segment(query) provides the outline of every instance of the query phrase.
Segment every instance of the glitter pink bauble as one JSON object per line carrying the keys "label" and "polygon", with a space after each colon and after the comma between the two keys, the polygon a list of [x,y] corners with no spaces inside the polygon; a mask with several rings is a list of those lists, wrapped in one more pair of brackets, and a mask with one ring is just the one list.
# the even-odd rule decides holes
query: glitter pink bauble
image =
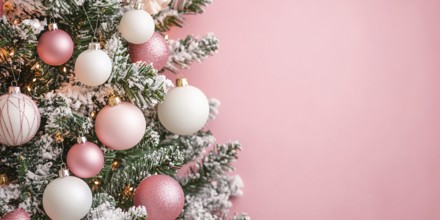
{"label": "glitter pink bauble", "polygon": [[184,206],[184,193],[179,183],[174,179],[166,175],[156,175],[145,178],[136,189],[134,193],[134,202],[135,206],[145,206],[147,213],[147,220],[174,220],[178,217],[182,210]]}
{"label": "glitter pink bauble", "polygon": [[141,110],[136,106],[127,102],[123,102],[113,106],[107,105],[99,111],[95,121],[95,131],[98,138],[105,146],[115,150],[125,150],[133,147],[141,141],[145,133],[146,127],[146,120]]}
{"label": "glitter pink bauble", "polygon": [[67,155],[67,164],[71,172],[77,176],[83,178],[88,178],[96,176],[101,170],[104,164],[104,156],[100,148],[95,144],[91,142],[87,142],[83,143],[79,143],[72,146]]}
{"label": "glitter pink bauble", "polygon": [[72,40],[70,36],[65,31],[58,29],[54,30],[50,30],[43,33],[38,42],[37,51],[40,58],[47,64],[54,66],[58,66],[63,64],[67,62],[71,57],[74,49],[74,45]]}
{"label": "glitter pink bauble", "polygon": [[131,62],[136,63],[134,62],[142,61],[148,64],[152,64],[155,69],[160,70],[166,65],[170,53],[167,41],[164,38],[161,34],[155,32],[151,38],[147,42],[143,44],[129,44],[129,51]]}
{"label": "glitter pink bauble", "polygon": [[25,210],[21,208],[18,208],[14,210],[14,211],[7,214],[0,219],[4,220],[30,220],[30,216]]}

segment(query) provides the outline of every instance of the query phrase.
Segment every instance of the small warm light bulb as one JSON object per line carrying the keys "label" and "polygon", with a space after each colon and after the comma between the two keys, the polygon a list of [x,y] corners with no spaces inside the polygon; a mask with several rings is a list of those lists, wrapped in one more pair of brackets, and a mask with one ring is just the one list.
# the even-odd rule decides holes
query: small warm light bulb
{"label": "small warm light bulb", "polygon": [[37,79],[35,78],[31,81],[36,82]]}
{"label": "small warm light bulb", "polygon": [[9,55],[12,57],[13,55],[14,57],[15,52],[13,51],[11,51]]}
{"label": "small warm light bulb", "polygon": [[37,63],[36,66],[37,69],[41,68],[40,67],[39,63]]}
{"label": "small warm light bulb", "polygon": [[30,93],[31,89],[29,86],[28,87],[27,85],[27,89]]}
{"label": "small warm light bulb", "polygon": [[63,67],[63,72],[65,72],[66,74],[67,70],[66,67]]}

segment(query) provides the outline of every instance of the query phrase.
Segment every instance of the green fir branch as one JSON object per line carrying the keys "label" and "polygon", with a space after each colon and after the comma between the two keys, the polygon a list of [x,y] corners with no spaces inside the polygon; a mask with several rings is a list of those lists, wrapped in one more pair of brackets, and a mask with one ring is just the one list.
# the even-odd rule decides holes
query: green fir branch
{"label": "green fir branch", "polygon": [[241,149],[240,143],[236,142],[231,142],[226,144],[218,145],[198,162],[193,166],[189,169],[189,174],[181,178],[180,182],[184,190],[185,194],[195,194],[201,189],[212,181],[216,176],[220,176],[225,174],[227,172],[235,170],[230,164],[238,158],[238,153]]}
{"label": "green fir branch", "polygon": [[169,42],[172,52],[167,65],[165,68],[172,72],[176,73],[181,69],[187,69],[191,63],[196,62],[201,62],[209,56],[213,55],[218,52],[219,46],[219,41],[212,33],[208,33],[207,35],[201,38],[194,37],[193,35],[189,35],[184,39],[174,40],[170,40]]}

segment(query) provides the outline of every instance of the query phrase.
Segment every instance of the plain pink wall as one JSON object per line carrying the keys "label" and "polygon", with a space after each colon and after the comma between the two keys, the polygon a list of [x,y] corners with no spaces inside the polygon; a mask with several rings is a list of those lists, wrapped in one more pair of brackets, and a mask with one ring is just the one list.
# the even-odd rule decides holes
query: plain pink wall
{"label": "plain pink wall", "polygon": [[221,39],[220,53],[201,64],[193,65],[191,70],[184,72],[192,84],[204,90],[207,95],[221,100],[220,116],[209,124],[220,142],[237,138],[245,145],[240,160],[236,164],[245,184],[245,195],[237,200],[234,210],[247,212],[255,219],[336,220],[440,220],[440,0],[326,0],[234,1],[218,0],[203,15],[188,18],[187,26],[179,33],[171,33],[171,37],[183,36],[187,33],[203,34],[212,31]]}

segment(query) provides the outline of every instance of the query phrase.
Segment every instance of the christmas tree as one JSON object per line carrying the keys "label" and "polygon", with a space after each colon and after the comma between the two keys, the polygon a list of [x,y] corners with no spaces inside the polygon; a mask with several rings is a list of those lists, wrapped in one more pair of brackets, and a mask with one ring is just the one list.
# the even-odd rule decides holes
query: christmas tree
{"label": "christmas tree", "polygon": [[[243,184],[238,176],[229,176],[228,172],[233,170],[232,164],[241,149],[239,142],[215,144],[215,138],[204,126],[209,119],[215,119],[219,102],[214,99],[208,100],[203,93],[179,74],[180,70],[187,69],[192,62],[200,62],[218,51],[219,42],[211,32],[203,37],[188,36],[183,39],[168,39],[166,34],[171,28],[184,26],[184,16],[203,13],[212,0],[146,0],[142,1],[100,0],[0,0],[0,76],[0,215],[5,219],[200,219],[250,219],[245,214],[235,215],[229,213],[232,197],[241,195]],[[179,75],[175,85],[163,75],[166,70]]]}

